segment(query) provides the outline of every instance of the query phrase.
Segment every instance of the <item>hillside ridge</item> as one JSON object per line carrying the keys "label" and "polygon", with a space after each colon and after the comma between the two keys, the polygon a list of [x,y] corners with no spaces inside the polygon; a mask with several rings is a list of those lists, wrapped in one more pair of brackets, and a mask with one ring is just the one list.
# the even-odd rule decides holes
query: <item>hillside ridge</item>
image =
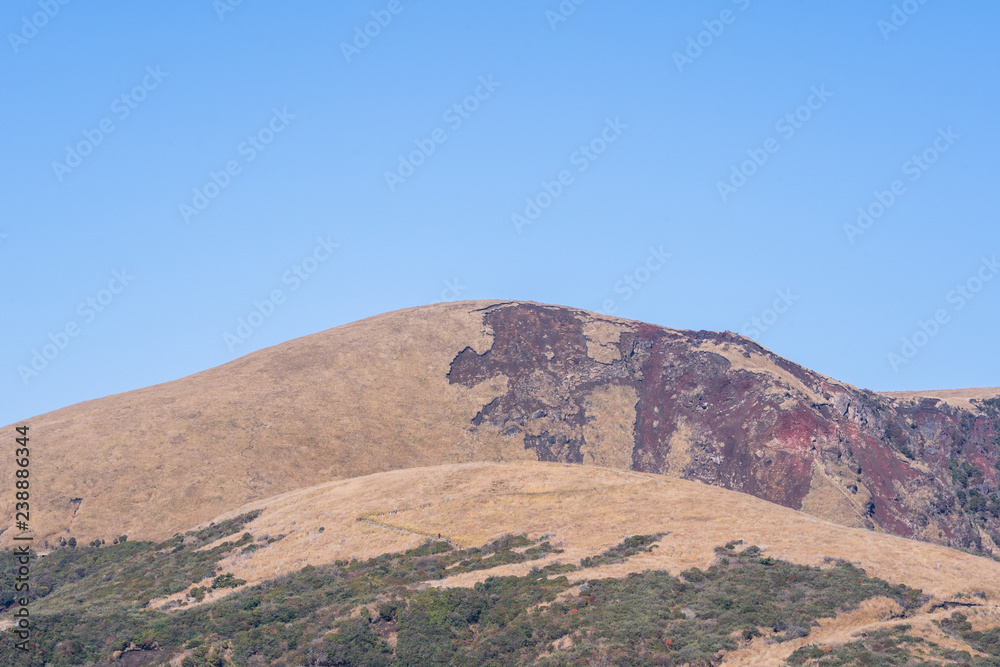
{"label": "hillside ridge", "polygon": [[[856,388],[806,369],[734,333],[679,330],[558,306],[518,301],[449,302],[387,313],[284,343],[175,381],[75,405],[26,420],[32,430],[35,527],[41,544],[72,536],[86,541],[126,534],[157,540],[250,502],[326,482],[395,469],[479,461],[540,461],[582,463],[690,479],[746,493],[838,523],[991,553],[1000,539],[1000,503],[996,498],[1000,468],[1000,399],[970,398],[967,409],[930,396],[895,398]],[[0,477],[14,480],[11,460],[0,460]],[[13,424],[0,432],[12,440]]]}

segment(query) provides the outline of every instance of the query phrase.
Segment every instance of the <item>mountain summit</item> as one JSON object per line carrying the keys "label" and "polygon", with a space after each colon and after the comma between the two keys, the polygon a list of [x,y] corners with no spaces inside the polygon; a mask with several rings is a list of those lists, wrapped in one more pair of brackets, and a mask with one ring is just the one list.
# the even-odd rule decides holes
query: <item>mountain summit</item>
{"label": "mountain summit", "polygon": [[[668,475],[731,489],[842,524],[988,552],[1000,551],[1000,399],[995,394],[891,395],[861,390],[801,367],[736,334],[675,330],[564,307],[513,301],[480,301],[441,304],[392,312],[284,343],[177,381],[71,406],[29,420],[35,450],[34,525],[46,527],[36,540],[111,538],[120,534],[157,540],[251,502],[324,482],[402,468],[479,461],[535,460],[585,464]],[[12,461],[0,460],[2,474],[12,479]],[[1,430],[12,441],[13,425]]]}

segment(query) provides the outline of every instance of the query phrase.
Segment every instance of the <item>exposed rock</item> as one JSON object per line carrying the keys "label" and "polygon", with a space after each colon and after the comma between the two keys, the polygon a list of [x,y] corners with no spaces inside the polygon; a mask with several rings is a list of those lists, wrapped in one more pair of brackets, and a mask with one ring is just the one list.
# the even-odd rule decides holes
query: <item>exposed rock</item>
{"label": "exposed rock", "polygon": [[[515,434],[540,460],[583,463],[629,461],[631,469],[701,480],[800,510],[811,490],[815,499],[804,508],[827,518],[948,545],[981,548],[983,543],[974,521],[984,522],[989,533],[1000,535],[998,489],[998,401],[984,403],[974,413],[933,398],[902,402],[832,380],[788,361],[737,334],[672,330],[636,322],[601,323],[600,355],[586,333],[594,329],[590,313],[536,304],[508,303],[485,309],[484,323],[494,334],[493,346],[482,355],[467,347],[452,362],[448,381],[470,387],[499,376],[507,378],[507,392],[488,403],[471,421],[505,421],[529,413],[536,422],[549,413],[563,417]],[[610,452],[606,442],[599,460],[589,456],[593,405],[589,397],[615,387],[627,388],[635,401],[628,417],[633,437],[616,445],[622,452]],[[960,497],[973,491],[984,500],[962,502]]]}

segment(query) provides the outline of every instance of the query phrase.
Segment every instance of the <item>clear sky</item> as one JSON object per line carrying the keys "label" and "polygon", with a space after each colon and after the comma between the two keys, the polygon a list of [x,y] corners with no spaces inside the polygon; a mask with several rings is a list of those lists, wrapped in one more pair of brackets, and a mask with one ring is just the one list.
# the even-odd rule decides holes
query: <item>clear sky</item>
{"label": "clear sky", "polygon": [[394,309],[453,299],[526,299],[603,311],[676,328],[738,331],[796,362],[860,387],[884,390],[1000,386],[1000,356],[993,350],[1000,319],[998,160],[998,4],[967,0],[608,2],[570,0],[440,3],[413,0],[279,3],[260,0],[106,3],[61,0],[9,0],[0,5],[2,90],[0,261],[4,287],[0,423],[9,423],[69,404],[183,377],[271,345]]}

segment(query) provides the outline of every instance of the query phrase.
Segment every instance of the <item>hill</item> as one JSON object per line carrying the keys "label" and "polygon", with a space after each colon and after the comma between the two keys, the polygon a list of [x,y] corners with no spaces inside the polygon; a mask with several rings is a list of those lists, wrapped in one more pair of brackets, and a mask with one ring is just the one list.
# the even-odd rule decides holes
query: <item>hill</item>
{"label": "hill", "polygon": [[[967,409],[932,397],[898,399],[854,388],[798,366],[735,334],[676,330],[560,307],[532,303],[491,301],[441,304],[389,313],[275,346],[181,380],[75,405],[27,420],[32,435],[33,519],[40,545],[75,536],[80,542],[126,534],[137,539],[161,539],[247,503],[319,484],[388,470],[466,462],[527,460],[589,464],[689,479],[742,492],[838,523],[991,553],[1000,539],[1000,446],[1000,399],[971,398]],[[0,476],[13,486],[13,461],[0,459]],[[13,425],[0,429],[0,436],[13,443]],[[4,498],[7,512],[13,517],[13,499]]]}
{"label": "hill", "polygon": [[[471,463],[393,471],[323,484],[245,505],[214,519],[217,524],[251,512],[261,512],[244,527],[258,542],[262,536],[284,535],[281,542],[222,561],[223,568],[250,582],[262,581],[278,573],[340,560],[365,559],[418,546],[429,538],[441,538],[460,548],[476,547],[507,534],[543,535],[563,552],[548,559],[498,570],[504,574],[526,573],[532,565],[578,561],[605,551],[632,534],[665,534],[656,553],[634,558],[624,567],[613,566],[588,572],[588,576],[621,575],[644,569],[682,570],[710,565],[715,556],[714,547],[735,540],[760,547],[768,555],[806,565],[818,565],[835,558],[862,564],[870,574],[890,582],[915,586],[942,600],[983,591],[1000,600],[1000,561],[936,545],[836,524],[744,494],[685,480],[609,468],[537,462],[513,463]],[[468,585],[484,578],[481,573],[444,581],[449,585]]]}
{"label": "hill", "polygon": [[[492,665],[679,664],[776,665],[813,656],[848,658],[866,653],[870,660],[840,664],[908,664],[899,655],[924,658],[924,664],[949,664],[965,650],[968,664],[995,665],[1000,659],[1000,617],[1000,562],[939,546],[835,524],[746,495],[695,482],[629,471],[557,463],[525,462],[460,464],[387,472],[299,490],[245,506],[161,543],[137,543],[57,549],[33,565],[35,655],[22,664],[67,665],[102,659],[101,665],[189,664],[351,664]],[[17,655],[6,632],[0,639],[0,659]],[[6,607],[15,578],[11,570],[0,587]]]}

